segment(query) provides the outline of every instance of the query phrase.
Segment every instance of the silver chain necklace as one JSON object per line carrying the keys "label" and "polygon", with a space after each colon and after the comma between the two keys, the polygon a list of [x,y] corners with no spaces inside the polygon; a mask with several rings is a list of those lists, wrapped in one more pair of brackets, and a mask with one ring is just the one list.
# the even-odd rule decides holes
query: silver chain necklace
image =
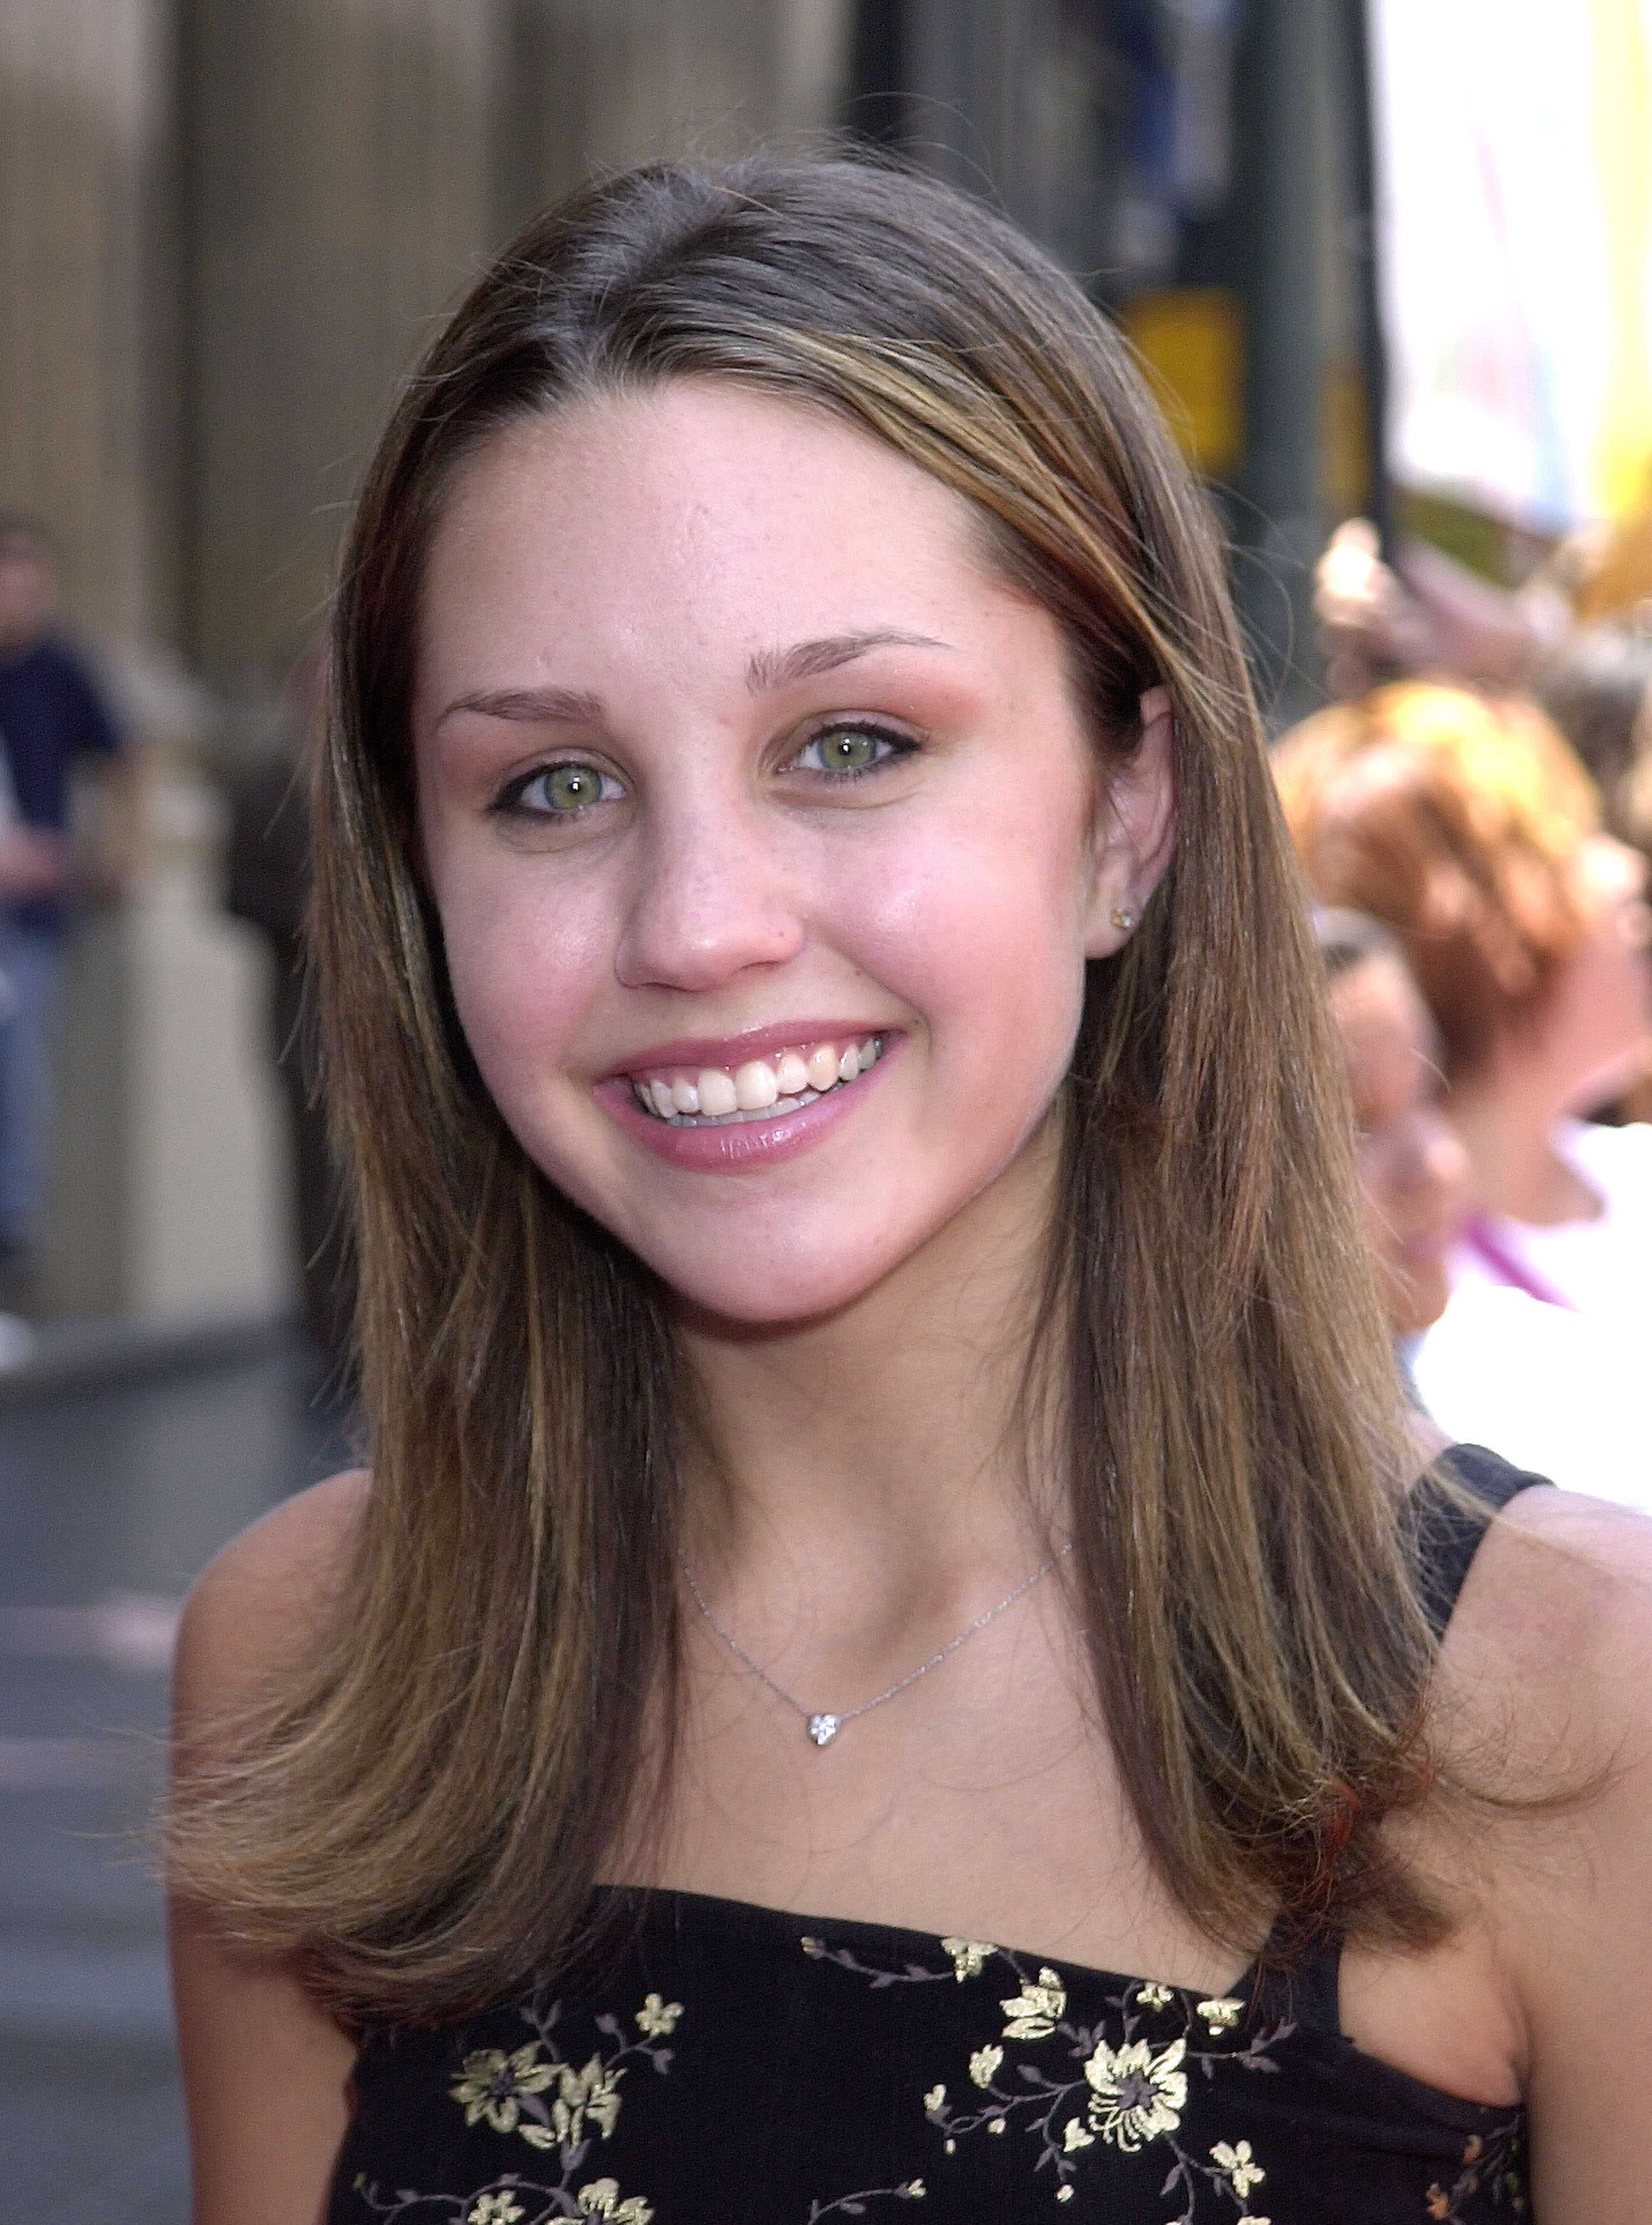
{"label": "silver chain necklace", "polygon": [[736,1655],[785,1705],[804,1719],[810,1737],[818,1748],[825,1749],[848,1723],[889,1702],[941,1664],[971,1638],[1040,1582],[1073,1550],[1072,1540],[929,1659],[871,1700],[842,1713],[812,1711],[781,1687],[766,1670],[714,1616],[685,1557],[678,1556],[694,1601],[712,1629]]}

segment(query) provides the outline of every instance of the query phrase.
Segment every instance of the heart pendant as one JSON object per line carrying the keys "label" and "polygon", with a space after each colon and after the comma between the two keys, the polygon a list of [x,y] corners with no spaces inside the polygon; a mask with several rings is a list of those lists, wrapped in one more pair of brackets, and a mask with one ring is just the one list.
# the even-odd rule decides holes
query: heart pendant
{"label": "heart pendant", "polygon": [[840,1720],[837,1715],[827,1713],[812,1715],[808,1720],[808,1733],[816,1746],[824,1748],[836,1737],[841,1727]]}

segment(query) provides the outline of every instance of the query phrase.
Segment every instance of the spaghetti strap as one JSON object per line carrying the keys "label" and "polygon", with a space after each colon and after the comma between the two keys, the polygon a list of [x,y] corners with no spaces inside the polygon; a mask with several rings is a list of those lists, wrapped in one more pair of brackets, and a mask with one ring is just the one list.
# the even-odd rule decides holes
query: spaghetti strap
{"label": "spaghetti strap", "polygon": [[[1476,1553],[1496,1514],[1526,1488],[1547,1484],[1548,1478],[1516,1468],[1483,1447],[1459,1444],[1451,1447],[1420,1479],[1412,1499],[1421,1601],[1437,1639],[1443,1638]],[[1292,1949],[1289,1934],[1281,1928],[1271,1937],[1260,1961],[1252,1997],[1253,2014],[1323,2032],[1339,2032],[1339,1939],[1324,1939],[1308,1952]],[[1479,1504],[1465,1507],[1456,1495],[1442,1487],[1441,1470]]]}
{"label": "spaghetti strap", "polygon": [[1250,2023],[1253,2026],[1285,2025],[1320,2033],[1340,2035],[1339,1993],[1340,1941],[1326,1942],[1307,1953],[1292,1952],[1285,1934],[1276,1930],[1258,1962],[1250,1998]]}
{"label": "spaghetti strap", "polygon": [[[1421,1602],[1437,1639],[1443,1638],[1476,1553],[1496,1514],[1524,1489],[1548,1484],[1548,1478],[1516,1468],[1496,1454],[1480,1446],[1460,1444],[1453,1446],[1419,1480],[1412,1501]],[[1440,1482],[1442,1469],[1478,1502],[1483,1512],[1463,1506]]]}

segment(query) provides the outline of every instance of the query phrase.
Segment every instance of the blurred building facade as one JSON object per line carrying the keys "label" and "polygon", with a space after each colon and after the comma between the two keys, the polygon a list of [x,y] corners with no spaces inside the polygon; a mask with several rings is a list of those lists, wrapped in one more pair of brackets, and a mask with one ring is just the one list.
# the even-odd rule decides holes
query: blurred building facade
{"label": "blurred building facade", "polygon": [[1326,518],[1359,498],[1357,321],[1346,277],[1342,48],[1352,0],[0,0],[0,504],[41,516],[60,544],[68,614],[101,653],[149,766],[145,874],[132,906],[81,930],[66,1044],[64,1140],[48,1295],[70,1308],[279,1305],[293,1288],[276,1111],[259,1043],[259,952],[214,905],[222,813],[207,770],[256,733],[282,672],[324,606],[339,527],[393,385],[472,271],[521,220],[597,165],[843,127],[894,142],[972,188],[995,193],[1123,318],[1153,369],[1189,449],[1220,488],[1242,557],[1237,576],[1269,682],[1289,688],[1306,636],[1306,565]]}

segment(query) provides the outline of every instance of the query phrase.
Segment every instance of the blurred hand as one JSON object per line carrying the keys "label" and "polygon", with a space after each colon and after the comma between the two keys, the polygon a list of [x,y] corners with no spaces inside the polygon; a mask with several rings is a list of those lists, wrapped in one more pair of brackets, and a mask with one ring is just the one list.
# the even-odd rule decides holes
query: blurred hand
{"label": "blurred hand", "polygon": [[1567,629],[1565,605],[1552,593],[1515,594],[1474,574],[1429,544],[1412,542],[1392,567],[1383,561],[1377,529],[1369,521],[1358,518],[1345,522],[1334,531],[1316,568],[1314,605],[1328,661],[1328,683],[1338,696],[1355,696],[1385,680],[1421,673],[1514,687],[1527,681]]}
{"label": "blurred hand", "polygon": [[15,824],[0,831],[0,901],[23,902],[60,895],[67,888],[71,870],[70,847],[66,837],[55,832]]}
{"label": "blurred hand", "polygon": [[1382,560],[1377,529],[1368,519],[1346,520],[1332,534],[1315,570],[1313,605],[1329,665],[1328,680],[1333,694],[1343,698],[1361,694],[1383,679],[1417,669],[1427,661],[1431,645],[1426,612],[1399,575]]}

